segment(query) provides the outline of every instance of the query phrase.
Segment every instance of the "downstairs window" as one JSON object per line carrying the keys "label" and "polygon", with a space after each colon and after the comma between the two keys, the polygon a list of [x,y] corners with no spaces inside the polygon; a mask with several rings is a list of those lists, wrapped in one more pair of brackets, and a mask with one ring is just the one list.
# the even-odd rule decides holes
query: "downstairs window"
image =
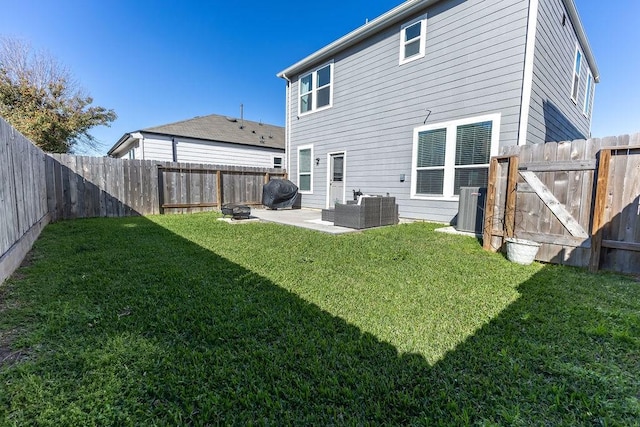
{"label": "downstairs window", "polygon": [[418,198],[443,197],[454,198],[460,194],[460,187],[469,186],[487,187],[490,156],[497,154],[499,139],[500,114],[485,116],[420,127],[414,130],[414,141],[412,166],[412,198]]}

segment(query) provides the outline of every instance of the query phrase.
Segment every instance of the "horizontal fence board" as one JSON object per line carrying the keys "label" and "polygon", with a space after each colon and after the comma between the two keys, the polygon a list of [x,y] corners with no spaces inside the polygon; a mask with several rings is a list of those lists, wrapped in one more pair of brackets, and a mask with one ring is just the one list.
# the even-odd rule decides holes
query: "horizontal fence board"
{"label": "horizontal fence board", "polygon": [[623,250],[628,251],[640,252],[640,243],[632,242],[615,241],[609,240],[602,240],[602,247],[614,249],[619,249]]}
{"label": "horizontal fence board", "polygon": [[586,249],[591,247],[591,243],[590,238],[584,238],[561,235],[544,235],[525,232],[521,232],[518,236],[520,238],[536,241],[540,243],[562,246],[577,247]]}
{"label": "horizontal fence board", "polygon": [[519,165],[519,170],[538,172],[568,171],[594,170],[596,166],[596,159],[591,160],[568,160],[552,162],[531,162]]}

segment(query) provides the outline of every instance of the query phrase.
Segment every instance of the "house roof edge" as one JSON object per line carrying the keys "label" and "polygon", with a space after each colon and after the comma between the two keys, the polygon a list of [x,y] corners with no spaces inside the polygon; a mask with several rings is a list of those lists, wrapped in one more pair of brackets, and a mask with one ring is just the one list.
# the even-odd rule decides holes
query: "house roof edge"
{"label": "house roof edge", "polygon": [[580,45],[590,67],[593,74],[593,77],[596,83],[600,83],[600,75],[598,67],[580,18],[574,0],[563,0],[568,12],[570,18],[576,32]]}
{"label": "house roof edge", "polygon": [[[373,20],[329,44],[278,73],[277,77],[287,79],[315,63],[327,60],[338,52],[355,44],[385,27],[421,9],[436,3],[441,0],[410,0],[381,15]],[[589,64],[596,82],[600,82],[600,75],[598,67],[576,7],[574,0],[563,0],[583,51]]]}
{"label": "house roof edge", "polygon": [[108,151],[106,155],[111,157],[118,149],[130,139],[131,139],[132,133],[136,133],[134,132],[127,132],[129,133],[125,133]]}
{"label": "house roof edge", "polygon": [[301,60],[277,74],[281,78],[291,77],[291,75],[313,64],[327,59],[337,53],[357,43],[370,35],[375,33],[396,21],[401,19],[421,9],[436,3],[441,0],[410,0],[396,7],[340,38]]}

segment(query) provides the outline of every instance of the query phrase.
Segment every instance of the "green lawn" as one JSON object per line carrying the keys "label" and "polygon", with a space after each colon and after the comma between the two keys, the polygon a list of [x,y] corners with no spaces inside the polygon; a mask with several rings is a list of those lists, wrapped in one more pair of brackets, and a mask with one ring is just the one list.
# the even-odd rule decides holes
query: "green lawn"
{"label": "green lawn", "polygon": [[27,262],[0,290],[0,425],[209,425],[408,425],[639,425],[640,416],[640,283],[619,275],[537,264],[526,267],[507,262],[502,255],[483,252],[476,239],[435,233],[433,224],[417,223],[336,236],[271,224],[230,225],[216,220],[215,214],[66,221],[47,226]]}

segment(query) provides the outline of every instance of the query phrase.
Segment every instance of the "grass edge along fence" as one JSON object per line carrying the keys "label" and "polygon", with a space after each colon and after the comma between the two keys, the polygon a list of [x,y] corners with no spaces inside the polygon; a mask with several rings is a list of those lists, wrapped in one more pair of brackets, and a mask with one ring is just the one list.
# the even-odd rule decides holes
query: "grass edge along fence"
{"label": "grass edge along fence", "polygon": [[281,169],[124,159],[45,153],[0,117],[0,284],[17,269],[44,227],[51,221],[95,217],[118,217],[170,213],[186,213],[220,209],[226,203],[261,204],[262,184],[273,178],[287,178],[287,170]]}

